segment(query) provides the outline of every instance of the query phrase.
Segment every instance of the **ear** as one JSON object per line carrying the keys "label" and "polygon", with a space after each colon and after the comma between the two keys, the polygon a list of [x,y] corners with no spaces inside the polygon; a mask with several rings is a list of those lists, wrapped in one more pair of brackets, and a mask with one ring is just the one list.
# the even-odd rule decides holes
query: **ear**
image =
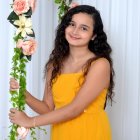
{"label": "ear", "polygon": [[96,34],[94,35],[93,36],[91,40],[93,41],[97,36]]}

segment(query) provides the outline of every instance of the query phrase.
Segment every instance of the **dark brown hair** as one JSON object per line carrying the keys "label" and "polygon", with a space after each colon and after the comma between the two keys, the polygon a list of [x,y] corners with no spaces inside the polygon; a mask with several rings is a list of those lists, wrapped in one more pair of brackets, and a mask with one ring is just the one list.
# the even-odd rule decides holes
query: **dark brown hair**
{"label": "dark brown hair", "polygon": [[69,55],[69,45],[66,39],[65,38],[65,30],[71,21],[74,14],[83,13],[85,13],[91,16],[94,22],[94,27],[93,34],[97,34],[96,35],[95,39],[90,41],[88,46],[89,50],[95,54],[97,56],[87,61],[85,70],[84,73],[84,77],[87,74],[92,62],[98,59],[103,57],[105,58],[109,61],[111,69],[110,74],[110,85],[108,91],[107,98],[111,100],[111,104],[112,103],[113,93],[114,83],[113,79],[114,75],[113,65],[111,55],[112,50],[110,46],[107,41],[107,37],[103,29],[103,25],[101,17],[99,12],[94,7],[87,5],[81,5],[71,9],[66,13],[62,19],[61,23],[58,26],[56,32],[56,36],[54,44],[54,48],[51,54],[50,55],[49,59],[45,66],[45,77],[47,72],[50,68],[50,64],[52,67],[52,73],[50,83],[52,87],[52,85],[54,80],[56,79],[57,75],[61,74],[61,70],[63,66],[63,62],[65,58]]}

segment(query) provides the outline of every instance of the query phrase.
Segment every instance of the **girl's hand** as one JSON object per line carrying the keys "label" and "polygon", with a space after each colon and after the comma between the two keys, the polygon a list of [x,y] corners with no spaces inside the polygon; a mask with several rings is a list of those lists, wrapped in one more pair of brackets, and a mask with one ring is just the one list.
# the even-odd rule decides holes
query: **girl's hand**
{"label": "girl's hand", "polygon": [[9,81],[10,87],[10,91],[14,91],[18,89],[19,89],[19,84],[16,79],[12,78],[10,78],[10,83]]}
{"label": "girl's hand", "polygon": [[28,116],[23,112],[19,111],[16,109],[12,109],[14,108],[10,109],[9,117],[10,121],[11,122],[15,124],[19,125],[26,128],[30,128],[33,127],[34,123],[34,122],[33,118],[32,118]]}

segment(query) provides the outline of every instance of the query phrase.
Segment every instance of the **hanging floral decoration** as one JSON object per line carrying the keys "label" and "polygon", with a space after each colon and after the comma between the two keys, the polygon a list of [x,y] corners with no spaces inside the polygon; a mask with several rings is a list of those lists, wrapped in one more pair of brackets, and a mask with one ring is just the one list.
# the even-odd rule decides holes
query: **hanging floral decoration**
{"label": "hanging floral decoration", "polygon": [[[13,39],[15,43],[14,54],[12,58],[12,68],[10,73],[11,77],[15,78],[19,83],[19,88],[18,90],[10,91],[11,96],[10,100],[13,107],[21,111],[25,111],[25,103],[26,83],[26,63],[30,61],[32,56],[35,52],[37,47],[37,43],[35,39],[35,34],[32,26],[32,22],[31,17],[33,12],[34,12],[36,5],[36,0],[13,0],[13,2],[11,5],[12,11],[8,17],[8,20],[16,29]],[[28,135],[29,129],[13,124],[9,127],[11,128],[10,132],[9,137],[10,140],[17,140],[18,138],[23,139]],[[75,7],[78,4],[74,3],[71,5],[69,4],[73,1],[71,0],[68,1],[64,0],[54,0],[54,1],[58,6],[58,16],[60,21],[61,19],[65,13],[69,10],[69,8]],[[31,128],[31,136],[33,140],[37,140],[35,130],[35,128]],[[44,131],[46,134],[46,130],[42,128],[38,127],[39,129]]]}
{"label": "hanging floral decoration", "polygon": [[[19,89],[14,91],[10,91],[11,96],[10,100],[12,104],[13,107],[21,111],[24,111],[25,109],[25,102],[26,82],[26,63],[31,60],[32,55],[35,53],[37,47],[37,43],[35,39],[35,34],[32,26],[32,22],[31,17],[34,10],[35,10],[36,2],[35,0],[14,0],[12,4],[11,5],[12,11],[8,17],[9,22],[14,26],[16,27],[16,30],[13,38],[15,43],[14,54],[12,58],[12,67],[10,75],[17,80],[18,80],[19,84]],[[29,130],[29,129],[24,128],[24,127],[13,124],[12,123],[10,132],[9,137],[10,140],[17,140],[18,136],[22,139],[23,138],[26,136]],[[35,132],[34,128],[31,128],[31,138],[35,140]]]}

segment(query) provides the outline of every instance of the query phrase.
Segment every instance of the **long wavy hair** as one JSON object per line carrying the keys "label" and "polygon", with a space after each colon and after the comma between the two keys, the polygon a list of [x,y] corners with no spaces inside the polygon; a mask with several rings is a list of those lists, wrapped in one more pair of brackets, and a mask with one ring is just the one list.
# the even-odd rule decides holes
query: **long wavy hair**
{"label": "long wavy hair", "polygon": [[[108,98],[109,99],[110,99],[112,104],[114,92],[113,91],[114,83],[113,79],[114,75],[113,65],[111,55],[112,50],[110,46],[107,41],[107,37],[106,34],[103,29],[103,25],[101,17],[99,12],[94,7],[87,5],[80,5],[78,6],[73,8],[68,11],[63,17],[60,24],[58,26],[56,32],[56,36],[54,44],[54,48],[51,54],[50,55],[49,59],[45,66],[45,76],[46,78],[46,74],[50,68],[51,65],[52,72],[50,81],[50,85],[51,87],[53,83],[59,74],[61,74],[62,66],[63,68],[63,63],[65,59],[69,54],[69,45],[65,37],[65,30],[68,26],[72,19],[73,15],[80,13],[85,13],[91,16],[94,22],[93,35],[96,34],[96,36],[94,40],[90,40],[88,47],[89,50],[94,53],[96,57],[92,58],[87,61],[85,66],[84,69],[84,76],[86,76],[90,67],[92,62],[98,59],[103,57],[107,59],[109,61],[111,69],[110,74],[110,84],[108,89],[108,93],[106,97],[106,102]],[[106,107],[106,103],[105,101],[105,105]]]}

